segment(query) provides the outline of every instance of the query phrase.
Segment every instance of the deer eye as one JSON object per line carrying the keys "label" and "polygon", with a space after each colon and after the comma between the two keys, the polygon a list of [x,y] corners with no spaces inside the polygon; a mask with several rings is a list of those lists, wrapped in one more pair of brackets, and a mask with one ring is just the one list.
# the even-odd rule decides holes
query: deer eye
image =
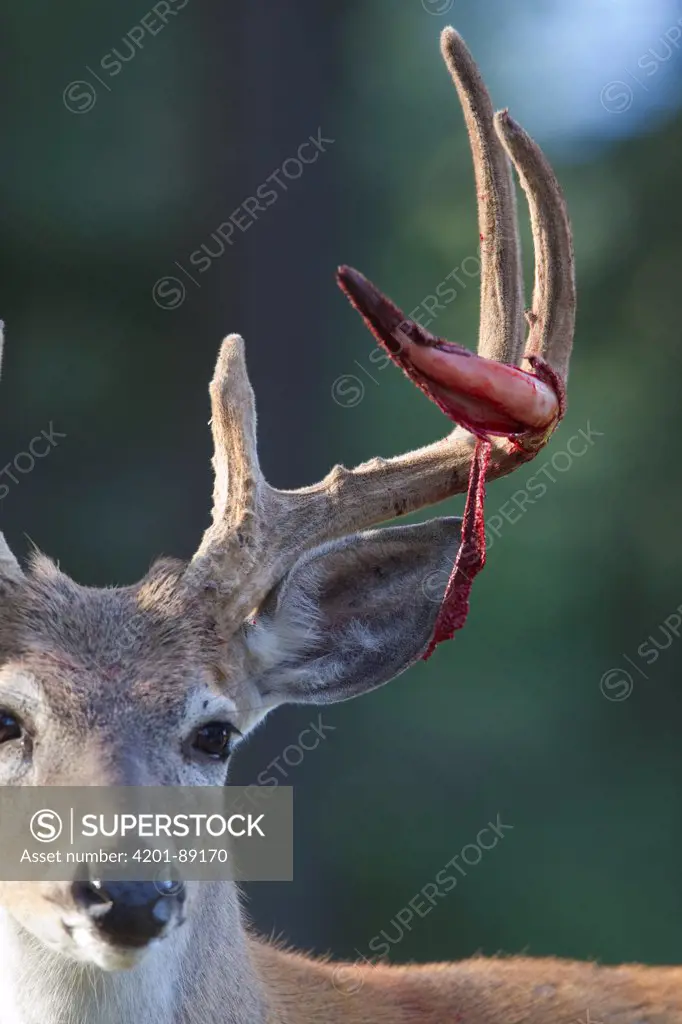
{"label": "deer eye", "polygon": [[194,749],[216,760],[227,760],[231,752],[231,739],[237,730],[229,723],[218,721],[211,721],[200,727],[195,733],[192,745]]}
{"label": "deer eye", "polygon": [[0,744],[21,738],[23,731],[19,720],[11,713],[0,709]]}

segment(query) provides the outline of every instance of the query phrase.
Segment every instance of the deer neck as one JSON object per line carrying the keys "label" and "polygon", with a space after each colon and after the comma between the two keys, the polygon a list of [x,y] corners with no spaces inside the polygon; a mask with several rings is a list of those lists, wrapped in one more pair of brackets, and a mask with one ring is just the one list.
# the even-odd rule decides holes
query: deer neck
{"label": "deer neck", "polygon": [[2,995],[2,1024],[184,1024],[204,1024],[208,1019],[220,1024],[266,1024],[268,1017],[262,986],[251,963],[235,887],[230,883],[204,883],[198,902],[185,925],[158,946],[150,950],[139,965],[127,971],[107,972],[51,952],[14,921],[4,910],[0,910],[0,991]]}

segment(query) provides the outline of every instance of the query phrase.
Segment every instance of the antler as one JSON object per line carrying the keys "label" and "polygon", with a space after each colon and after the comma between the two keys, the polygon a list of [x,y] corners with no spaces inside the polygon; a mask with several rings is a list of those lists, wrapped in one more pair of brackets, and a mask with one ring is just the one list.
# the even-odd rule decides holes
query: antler
{"label": "antler", "polygon": [[[540,149],[506,111],[494,115],[489,95],[463,39],[450,27],[442,35],[442,52],[462,101],[474,159],[481,236],[482,282],[478,356],[438,339],[411,322],[358,272],[341,267],[338,280],[372,329],[416,381],[440,404],[477,411],[482,424],[491,423],[487,433],[515,434],[494,439],[487,479],[504,476],[535,455],[547,441],[562,412],[562,393],[567,374],[575,317],[575,290],[570,225],[559,184]],[[235,626],[251,612],[300,555],[315,545],[411,512],[467,490],[476,438],[460,426],[440,442],[392,459],[373,458],[351,470],[337,464],[321,482],[295,491],[273,489],[264,479],[257,460],[255,406],[246,371],[241,337],[231,336],[224,341],[211,388],[215,478],[213,524],[206,532],[189,571],[204,587],[218,590],[222,614]],[[523,350],[523,292],[513,183],[507,153],[517,170],[529,202],[535,252],[535,283],[525,360],[539,371],[536,378],[518,368]],[[446,354],[449,390],[427,376],[442,352]],[[468,415],[463,420],[476,432],[477,419]],[[543,386],[543,375],[553,387]]]}
{"label": "antler", "polygon": [[[10,580],[15,580],[22,577],[22,573],[19,564],[17,560],[11,551],[1,532],[0,535],[0,585],[3,581]],[[1,373],[4,342],[4,323],[0,319],[0,371]]]}

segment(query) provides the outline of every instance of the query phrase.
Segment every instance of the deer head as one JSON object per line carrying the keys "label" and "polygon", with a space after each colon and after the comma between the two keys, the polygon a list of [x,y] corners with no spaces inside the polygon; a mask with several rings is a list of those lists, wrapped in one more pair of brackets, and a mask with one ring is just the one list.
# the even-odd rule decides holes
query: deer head
{"label": "deer head", "polygon": [[[460,519],[442,517],[418,525],[372,528],[466,490],[476,438],[461,426],[437,443],[394,459],[375,458],[351,470],[337,465],[321,482],[298,490],[276,490],[265,481],[258,464],[254,399],[246,371],[242,339],[233,335],[224,340],[210,388],[215,476],[213,517],[191,562],[159,562],[139,584],[116,590],[80,587],[42,555],[22,569],[3,540],[0,549],[0,785],[219,785],[225,782],[229,755],[271,709],[288,702],[328,703],[353,697],[388,682],[424,654],[431,638],[440,604],[424,581],[441,572],[443,592],[460,540]],[[570,230],[560,189],[541,151],[505,111],[496,115],[471,57],[459,36],[450,28],[442,36],[443,53],[463,105],[474,156],[482,243],[482,301],[478,358],[423,336],[359,274],[343,269],[340,280],[377,334],[387,338],[402,324],[401,360],[438,392],[441,405],[481,433],[494,434],[488,480],[509,473],[540,451],[558,417],[559,403],[521,366],[547,365],[557,382],[565,381],[572,340],[575,300]],[[93,884],[0,884],[0,901],[17,926],[59,953],[109,968],[134,964],[152,941],[174,933],[200,897],[190,886],[168,921],[154,920],[158,892],[122,886],[103,893]],[[528,341],[524,344],[524,311],[511,158],[529,200],[535,250],[536,272]],[[237,926],[236,897],[227,895]]]}

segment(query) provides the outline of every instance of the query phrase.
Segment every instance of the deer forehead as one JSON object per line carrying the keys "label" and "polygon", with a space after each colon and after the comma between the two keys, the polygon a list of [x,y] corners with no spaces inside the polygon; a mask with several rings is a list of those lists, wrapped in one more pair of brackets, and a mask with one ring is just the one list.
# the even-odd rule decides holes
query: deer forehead
{"label": "deer forehead", "polygon": [[183,720],[236,709],[235,689],[244,672],[244,649],[236,636],[229,644],[231,656],[218,658],[222,643],[202,609],[185,597],[176,565],[159,566],[134,587],[98,589],[78,585],[44,558],[38,559],[7,605],[0,621],[0,695],[12,696],[36,713],[48,712],[51,720],[90,730],[98,724],[114,723],[127,716],[144,716],[151,726],[168,728]]}

